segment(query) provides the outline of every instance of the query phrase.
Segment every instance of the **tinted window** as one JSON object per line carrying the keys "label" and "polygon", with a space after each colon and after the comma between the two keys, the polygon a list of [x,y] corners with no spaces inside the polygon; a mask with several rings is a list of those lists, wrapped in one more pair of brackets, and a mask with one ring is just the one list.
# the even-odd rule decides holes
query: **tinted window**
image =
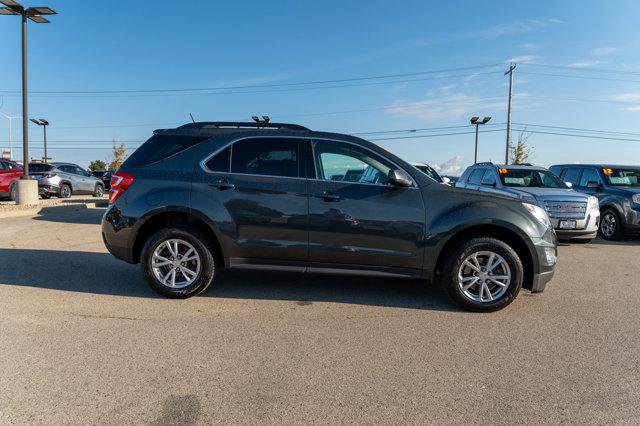
{"label": "tinted window", "polygon": [[500,178],[503,185],[509,187],[528,187],[551,188],[565,188],[565,184],[556,176],[551,172],[544,170],[522,169],[512,169],[500,168]]}
{"label": "tinted window", "polygon": [[6,163],[2,161],[0,161],[0,170],[7,170],[8,168],[7,163]]}
{"label": "tinted window", "polygon": [[490,185],[496,183],[495,172],[491,169],[486,169],[486,170],[483,176],[481,183]]}
{"label": "tinted window", "polygon": [[66,165],[62,165],[57,167],[58,169],[59,170],[63,172],[68,173],[74,174],[75,172],[74,167],[72,166]]}
{"label": "tinted window", "polygon": [[75,166],[74,169],[74,173],[78,174],[79,175],[86,176],[88,175],[86,171],[79,167]]}
{"label": "tinted window", "polygon": [[640,187],[640,169],[635,169],[627,168],[623,169],[615,168],[604,168],[603,171],[607,184],[615,186],[627,186]]}
{"label": "tinted window", "polygon": [[442,179],[434,169],[429,166],[423,165],[416,165],[415,167],[424,173],[431,178],[439,182],[442,182]]}
{"label": "tinted window", "polygon": [[231,148],[227,147],[222,151],[217,154],[206,162],[206,166],[209,170],[213,171],[222,172],[229,172],[229,165]]}
{"label": "tinted window", "polygon": [[574,185],[577,185],[579,180],[581,169],[577,168],[567,168],[563,176],[564,181],[571,182],[573,186]]}
{"label": "tinted window", "polygon": [[30,172],[36,173],[40,173],[47,172],[51,170],[52,166],[48,164],[29,164],[29,168]]}
{"label": "tinted window", "polygon": [[208,136],[196,136],[174,135],[156,134],[149,139],[128,157],[124,164],[129,167],[135,167],[153,163],[174,155],[199,143],[209,138]]}
{"label": "tinted window", "polygon": [[232,173],[289,177],[299,177],[299,140],[290,138],[253,138],[240,141],[233,144],[231,156],[231,169]]}
{"label": "tinted window", "polygon": [[468,181],[469,183],[479,185],[482,179],[485,169],[481,168],[478,168],[473,170],[469,177]]}
{"label": "tinted window", "polygon": [[393,167],[391,163],[370,151],[352,144],[333,141],[315,141],[313,146],[317,175],[317,179],[376,184],[387,184],[389,172]]}
{"label": "tinted window", "polygon": [[589,182],[593,182],[600,183],[600,180],[597,171],[594,169],[583,169],[583,172],[581,177],[579,186],[582,187],[587,187],[587,186]]}

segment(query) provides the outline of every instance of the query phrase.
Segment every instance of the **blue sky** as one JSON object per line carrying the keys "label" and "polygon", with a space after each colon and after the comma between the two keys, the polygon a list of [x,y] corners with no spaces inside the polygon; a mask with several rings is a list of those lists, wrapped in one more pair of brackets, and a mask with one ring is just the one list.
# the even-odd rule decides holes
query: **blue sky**
{"label": "blue sky", "polygon": [[[620,1],[613,7],[602,1],[475,2],[373,1],[273,2],[131,1],[119,12],[112,2],[57,0],[36,3],[24,0],[25,6],[47,5],[60,12],[49,25],[29,25],[30,117],[49,119],[49,147],[55,160],[77,162],[85,167],[91,159],[108,159],[110,142],[114,138],[133,149],[156,128],[171,127],[189,121],[189,112],[198,120],[243,120],[255,114],[268,114],[275,120],[299,123],[314,129],[351,133],[428,128],[434,130],[364,135],[406,159],[459,168],[472,162],[474,136],[467,120],[473,115],[493,117],[480,136],[479,160],[503,161],[508,80],[503,74],[509,61],[516,62],[513,122],[532,131],[529,142],[535,149],[531,161],[545,166],[558,162],[593,162],[640,163],[640,52],[637,47],[640,2]],[[20,29],[17,17],[0,16],[0,92],[3,113],[20,115]],[[76,93],[72,92],[221,88],[252,85],[248,88],[183,92]],[[30,129],[32,156],[42,156],[42,131],[34,126]],[[282,84],[386,76],[404,76],[344,82],[287,86]],[[8,121],[0,116],[0,148],[8,147]],[[20,123],[14,119],[14,141],[21,141]],[[14,157],[21,158],[21,149],[14,149]]]}

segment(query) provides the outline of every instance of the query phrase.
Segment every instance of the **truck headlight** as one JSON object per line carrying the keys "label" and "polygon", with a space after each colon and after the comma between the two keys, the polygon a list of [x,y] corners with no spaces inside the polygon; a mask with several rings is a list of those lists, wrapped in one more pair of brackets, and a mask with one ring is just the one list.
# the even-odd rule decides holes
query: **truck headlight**
{"label": "truck headlight", "polygon": [[640,194],[636,194],[632,195],[632,202],[636,204],[640,204]]}
{"label": "truck headlight", "polygon": [[599,203],[597,197],[593,196],[589,196],[588,199],[587,210],[594,210],[599,211]]}
{"label": "truck headlight", "polygon": [[531,214],[533,216],[539,221],[548,227],[551,225],[549,216],[546,210],[536,205],[528,203],[521,203]]}

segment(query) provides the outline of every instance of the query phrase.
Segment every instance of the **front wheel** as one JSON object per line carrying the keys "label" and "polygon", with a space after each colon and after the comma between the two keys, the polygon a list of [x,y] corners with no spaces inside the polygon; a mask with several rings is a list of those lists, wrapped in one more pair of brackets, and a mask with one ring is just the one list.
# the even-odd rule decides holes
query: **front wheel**
{"label": "front wheel", "polygon": [[618,215],[613,209],[608,209],[603,212],[601,219],[600,226],[600,233],[603,238],[607,240],[620,240],[624,238],[624,232],[623,234],[622,224]]}
{"label": "front wheel", "polygon": [[215,274],[215,260],[213,246],[204,235],[194,229],[184,226],[176,226],[158,231],[149,238],[142,251],[141,262],[142,271],[147,282],[153,290],[168,298],[188,298],[204,291],[213,281]]}
{"label": "front wheel", "polygon": [[477,312],[490,312],[502,309],[511,303],[517,297],[523,282],[524,273],[522,263],[517,253],[505,242],[492,238],[478,237],[464,241],[447,256],[442,272],[442,281],[443,289],[454,303],[467,310]]}

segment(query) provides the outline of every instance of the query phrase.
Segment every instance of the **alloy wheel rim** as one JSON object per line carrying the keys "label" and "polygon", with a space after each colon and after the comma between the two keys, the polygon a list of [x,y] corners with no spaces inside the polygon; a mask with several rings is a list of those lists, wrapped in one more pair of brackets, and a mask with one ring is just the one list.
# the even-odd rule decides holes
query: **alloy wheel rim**
{"label": "alloy wheel rim", "polygon": [[601,227],[603,235],[607,237],[611,237],[615,232],[616,225],[616,218],[610,213],[606,213],[602,219],[602,223]]}
{"label": "alloy wheel rim", "polygon": [[201,260],[199,255],[195,248],[189,242],[179,239],[170,239],[164,241],[157,246],[153,253],[151,260],[151,266],[154,276],[161,285],[173,289],[178,289],[186,287],[192,284],[199,276],[201,268]]}
{"label": "alloy wheel rim", "polygon": [[478,251],[468,256],[462,263],[458,271],[458,287],[467,298],[475,302],[486,303],[492,302],[498,299],[504,295],[509,287],[512,278],[510,268],[503,256],[491,251]]}
{"label": "alloy wheel rim", "polygon": [[68,186],[63,186],[62,191],[63,198],[68,198],[70,195],[70,190]]}

